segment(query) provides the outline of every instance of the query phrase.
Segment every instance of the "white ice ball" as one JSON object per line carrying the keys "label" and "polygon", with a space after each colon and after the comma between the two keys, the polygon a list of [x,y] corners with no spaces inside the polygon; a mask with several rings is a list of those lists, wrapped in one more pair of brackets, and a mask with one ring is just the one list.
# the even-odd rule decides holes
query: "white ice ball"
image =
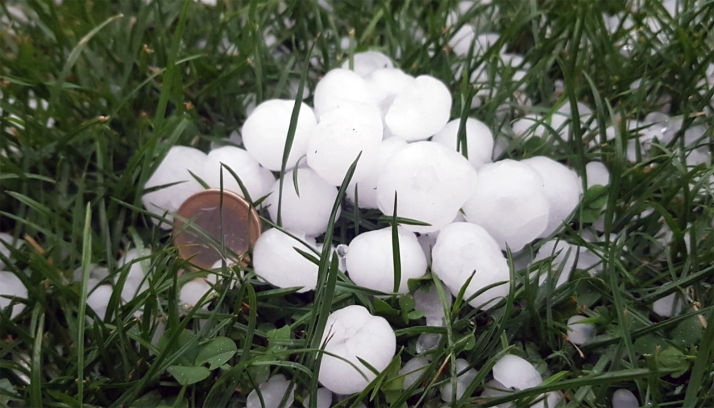
{"label": "white ice ball", "polygon": [[[351,241],[347,254],[347,271],[353,282],[360,286],[387,293],[392,293],[394,289],[394,270],[392,240],[392,228],[388,227],[383,229],[371,231],[360,234]],[[398,293],[406,293],[408,289],[407,283],[409,279],[419,278],[426,273],[426,258],[420,246],[414,233],[400,227],[398,231],[398,237],[401,272]]]}
{"label": "white ice ball", "polygon": [[[469,363],[463,359],[456,359],[456,366],[457,377],[456,386],[456,398],[460,399],[479,373],[475,368],[469,368]],[[451,380],[441,386],[440,391],[440,396],[443,402],[451,402],[453,391]]]}
{"label": "white ice ball", "polygon": [[145,277],[149,270],[151,253],[150,249],[145,248],[141,251],[135,248],[131,248],[123,255],[119,262],[119,266],[122,267],[129,265],[129,269],[127,273],[127,277],[122,288],[121,297],[124,302],[129,302],[140,294],[149,289],[148,283]]}
{"label": "white ice ball", "polygon": [[348,188],[346,194],[347,199],[354,204],[357,200],[359,208],[366,209],[379,209],[377,197],[377,185],[384,166],[396,152],[407,146],[407,142],[402,139],[395,137],[383,140],[378,148],[377,164],[370,169],[369,174],[355,185]]}
{"label": "white ice ball", "polygon": [[407,88],[414,85],[415,79],[414,77],[405,73],[399,69],[390,69],[386,68],[376,70],[372,72],[365,78],[374,101],[379,108],[383,117],[387,114],[395,98]]}
{"label": "white ice ball", "polygon": [[314,109],[315,115],[320,121],[323,114],[347,101],[370,103],[375,103],[374,99],[364,78],[352,71],[345,69],[337,68],[329,71],[318,83],[315,89],[314,96]]}
{"label": "white ice ball", "polygon": [[610,183],[610,176],[609,171],[605,165],[601,162],[597,161],[593,161],[586,164],[587,188],[597,185],[608,186]]}
{"label": "white ice ball", "polygon": [[580,180],[576,173],[562,164],[554,160],[544,156],[537,156],[521,161],[521,162],[529,165],[540,174],[543,181],[544,192],[549,204],[548,221],[547,227],[540,235],[540,237],[546,237],[557,231],[562,227],[563,223],[569,221],[572,214],[580,202],[581,192],[581,185]]}
{"label": "white ice ball", "polygon": [[545,136],[550,134],[550,130],[546,127],[550,124],[550,120],[538,114],[529,114],[514,121],[511,126],[515,136],[527,140],[533,137],[543,138]]}
{"label": "white ice ball", "polygon": [[589,340],[595,337],[596,333],[596,328],[594,324],[590,323],[582,322],[587,317],[579,315],[574,315],[567,320],[567,337],[570,342],[576,345],[583,345]]}
{"label": "white ice ball", "polygon": [[485,308],[492,307],[499,299],[508,295],[510,275],[506,259],[503,256],[497,242],[489,235],[485,229],[475,224],[460,222],[455,222],[442,229],[432,250],[432,271],[440,277],[453,294],[457,294],[473,274],[471,281],[464,294],[465,300],[486,287],[499,282],[506,283],[490,288],[469,302],[475,308]]}
{"label": "white ice ball", "polygon": [[653,302],[652,307],[655,313],[662,317],[670,317],[674,315],[678,315],[684,308],[684,300],[682,295],[678,292],[674,292],[657,300]]}
{"label": "white ice ball", "polygon": [[416,356],[411,359],[399,370],[399,375],[404,375],[404,381],[401,389],[407,389],[417,382],[422,375],[426,368],[429,363],[428,358],[420,356]]}
{"label": "white ice ball", "polygon": [[0,309],[4,309],[8,307],[12,301],[10,298],[14,297],[18,299],[10,312],[10,317],[11,319],[17,316],[25,308],[25,304],[20,301],[21,300],[27,299],[28,295],[27,289],[19,278],[14,273],[10,272],[0,271]]}
{"label": "white ice ball", "polygon": [[[491,162],[494,144],[494,140],[493,135],[487,125],[480,121],[472,118],[467,118],[465,125],[465,132],[466,139],[468,160],[476,169],[480,168],[483,164]],[[461,119],[455,119],[446,124],[447,125],[430,140],[444,145],[455,150],[458,148],[458,132]]]}
{"label": "white ice ball", "polygon": [[493,375],[495,379],[505,386],[511,388],[518,390],[522,390],[535,387],[542,383],[542,378],[540,374],[532,364],[520,357],[513,355],[505,355],[493,366]]}
{"label": "white ice ball", "polygon": [[[285,100],[273,99],[261,103],[249,116],[243,126],[242,131],[243,142],[246,149],[263,167],[273,171],[280,171],[293,109],[295,104],[294,100]],[[317,124],[315,115],[310,107],[303,103],[300,107],[295,134],[286,165],[286,169],[292,169],[299,159],[305,155],[309,138]]]}
{"label": "white ice ball", "polygon": [[251,391],[246,401],[246,408],[277,408],[281,406],[290,407],[294,401],[294,394],[295,386],[292,387],[286,399],[285,405],[280,404],[290,387],[290,382],[281,374],[272,376],[268,381],[263,383],[258,386],[263,400],[262,404],[257,390]]}
{"label": "white ice ball", "polygon": [[[253,250],[253,262],[255,273],[273,285],[281,288],[302,287],[298,292],[306,292],[310,290],[314,290],[317,282],[318,266],[299,253],[295,248],[314,255],[310,248],[281,231],[274,228],[266,231],[259,237]],[[314,248],[316,248],[315,240],[299,233],[293,235]]]}
{"label": "white ice ball", "polygon": [[225,167],[230,168],[238,177],[245,187],[250,198],[255,201],[267,195],[275,182],[275,176],[267,169],[263,167],[245,150],[232,146],[226,146],[209,151],[204,174],[204,181],[212,188],[221,188],[221,170],[223,170],[223,189],[237,194],[245,198],[238,182],[231,173]]}
{"label": "white ice ball", "polygon": [[414,83],[405,88],[394,100],[385,118],[385,123],[392,134],[408,141],[424,140],[440,131],[449,120],[452,102],[451,94],[445,84],[436,78],[427,75],[423,75],[416,78]]}
{"label": "white ice ball", "polygon": [[[203,190],[202,186],[194,178],[189,171],[202,178],[207,158],[206,154],[196,148],[181,146],[172,146],[166,155],[144,186],[145,190],[164,185],[173,184],[173,185],[143,195],[142,204],[149,212],[160,217],[166,213],[166,221],[160,224],[160,228],[169,229],[173,226],[169,224],[173,219],[173,215],[188,197]],[[152,217],[152,221],[156,224],[160,223],[160,219]]]}
{"label": "white ice ball", "polygon": [[[373,72],[379,69],[391,69],[395,67],[391,59],[383,53],[376,51],[366,51],[354,54],[353,59],[353,71],[358,75],[362,77],[366,77]],[[350,70],[350,60],[348,57],[342,64],[341,69]]]}
{"label": "white ice ball", "polygon": [[319,378],[320,383],[336,394],[350,394],[361,392],[377,375],[370,370],[359,361],[358,357],[368,363],[379,372],[383,371],[389,364],[393,358],[396,350],[396,337],[392,328],[384,318],[371,315],[367,309],[358,305],[351,305],[333,312],[327,319],[324,333],[321,340],[321,344],[326,344],[325,349],[329,354],[324,354],[320,363]]}
{"label": "white ice ball", "polygon": [[89,307],[93,310],[101,320],[104,320],[106,313],[109,301],[113,293],[113,287],[108,284],[104,284],[96,287],[88,296],[86,302]]}
{"label": "white ice ball", "polygon": [[630,391],[626,389],[619,389],[614,392],[612,399],[612,408],[639,408],[640,406],[639,402],[636,396]]}
{"label": "white ice ball", "polygon": [[[317,397],[316,408],[330,408],[332,405],[332,392],[324,387],[317,388]],[[303,401],[303,408],[310,408],[310,397],[308,394]]]}
{"label": "white ice ball", "polygon": [[[294,232],[301,232],[309,236],[316,237],[326,232],[333,205],[337,197],[337,189],[326,182],[310,168],[300,168],[291,170],[284,175],[284,181],[281,211],[282,227]],[[266,200],[270,217],[273,222],[277,222],[280,181],[274,183],[270,196]],[[294,174],[297,170],[297,191],[294,181]]]}
{"label": "white ice ball", "polygon": [[398,200],[397,216],[429,223],[431,226],[422,226],[404,225],[411,231],[423,233],[437,231],[452,221],[473,190],[476,180],[476,172],[468,161],[461,155],[455,151],[435,142],[419,142],[410,144],[393,155],[384,167],[377,186],[377,193],[379,208],[386,215],[393,215],[395,192]]}
{"label": "white ice ball", "polygon": [[520,251],[524,246],[541,235],[548,225],[549,209],[549,202],[544,190],[542,177],[531,166],[509,159],[487,164],[479,169],[479,178],[473,193],[463,207],[466,219],[485,228],[488,232],[499,244],[504,251],[507,245],[514,252]]}
{"label": "white ice ball", "polygon": [[344,102],[337,107],[323,114],[308,143],[307,156],[307,162],[310,167],[327,182],[336,186],[341,185],[350,167],[361,152],[357,166],[351,180],[352,184],[356,183],[368,176],[378,160],[378,150],[382,137],[383,129],[380,114],[375,105],[356,102]]}
{"label": "white ice ball", "polygon": [[[197,278],[185,283],[181,288],[179,298],[181,304],[187,308],[191,308],[198,306],[203,296],[213,291],[212,287],[204,278]],[[211,294],[209,294],[200,305],[202,309],[207,309]]]}

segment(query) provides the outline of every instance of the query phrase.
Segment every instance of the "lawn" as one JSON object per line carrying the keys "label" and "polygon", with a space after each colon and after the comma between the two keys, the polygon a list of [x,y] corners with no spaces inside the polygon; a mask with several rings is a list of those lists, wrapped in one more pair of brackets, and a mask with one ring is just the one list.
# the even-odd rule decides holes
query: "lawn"
{"label": "lawn", "polygon": [[[110,406],[131,407],[356,406],[714,407],[714,3],[711,0],[0,0],[0,407]],[[522,166],[548,156],[574,177],[578,199],[545,235],[542,228],[518,246],[518,237],[497,235],[491,230],[530,215],[536,200],[525,194],[513,200],[519,211],[463,204],[470,193],[462,184],[444,193],[449,202],[468,191],[453,211],[468,221],[480,218],[505,278],[483,283],[478,271],[454,283],[444,259],[457,266],[470,255],[459,251],[466,237],[482,233],[442,229],[440,240],[411,211],[406,194],[394,195],[394,206],[360,208],[351,177],[363,177],[368,155],[339,157],[339,172],[319,165],[334,158],[306,155],[287,164],[302,128],[297,118],[314,107],[321,124],[331,117],[317,83],[341,66],[359,71],[384,61],[365,51],[377,51],[413,78],[424,75],[451,100],[400,124],[377,116],[397,139],[400,127],[437,134],[427,128],[443,116],[454,121],[455,161],[485,181],[489,161]],[[286,252],[266,250],[285,278],[256,273],[264,264],[257,250],[235,263],[221,239],[222,260],[210,271],[181,258],[170,229],[172,212],[156,210],[141,199],[170,190],[166,200],[176,200],[182,187],[234,186],[260,213],[264,232],[287,239],[282,227],[296,233]],[[257,157],[246,121],[265,100],[288,99],[283,117],[288,143],[267,143],[280,160],[268,172],[265,160],[257,158],[270,182],[266,191],[231,172],[203,179],[194,168],[191,178],[174,179],[220,146],[244,147]],[[379,349],[382,334],[396,342],[386,361],[373,368],[373,359],[330,371],[325,361],[336,362],[324,336],[331,335],[337,318],[357,309],[341,325],[367,318],[382,325],[349,345],[368,356]],[[389,275],[387,288],[372,287],[357,275],[349,254],[358,253],[356,238],[381,229],[381,241],[363,247],[360,258],[376,260],[386,248]],[[299,204],[297,180],[337,178],[315,204]],[[471,154],[470,117],[484,123],[489,135],[482,164]],[[332,394],[325,387],[356,368],[368,377],[368,385]],[[307,219],[290,211],[300,205],[320,212],[324,226],[310,233],[291,227]],[[481,195],[514,185],[514,194],[532,190],[534,183],[504,180]],[[374,178],[408,168],[386,155]],[[197,160],[172,156],[175,145],[195,148]],[[334,98],[353,98],[360,88],[339,85]],[[436,260],[407,280],[415,258]],[[306,269],[316,274],[304,289],[292,279]],[[173,158],[162,182],[152,178],[165,157]],[[487,308],[479,304],[487,293],[502,292]],[[465,173],[442,167],[453,181]],[[281,122],[271,110],[262,123]],[[369,128],[366,112],[354,126]],[[385,89],[396,86],[391,79],[380,82]],[[425,152],[419,160],[437,160]]]}

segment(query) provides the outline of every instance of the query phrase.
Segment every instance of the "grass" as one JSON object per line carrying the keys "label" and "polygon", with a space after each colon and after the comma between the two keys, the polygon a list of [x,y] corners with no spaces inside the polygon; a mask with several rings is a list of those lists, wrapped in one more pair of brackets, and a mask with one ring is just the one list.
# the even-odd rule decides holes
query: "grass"
{"label": "grass", "polygon": [[[391,366],[364,393],[341,400],[340,406],[440,406],[439,387],[455,379],[455,358],[465,358],[480,374],[456,405],[492,406],[509,401],[529,401],[547,391],[564,391],[568,407],[605,407],[616,389],[627,388],[643,403],[664,407],[713,405],[714,317],[711,167],[686,165],[686,157],[697,146],[712,151],[711,81],[705,71],[714,61],[714,1],[680,0],[684,10],[673,18],[658,0],[540,1],[495,0],[489,5],[475,4],[463,12],[454,29],[481,17],[484,32],[500,32],[499,42],[487,52],[458,57],[449,51],[445,22],[456,1],[352,1],[329,2],[221,1],[214,7],[190,1],[97,1],[0,0],[0,230],[27,242],[4,262],[29,288],[25,311],[12,321],[7,310],[0,314],[0,406],[242,406],[249,392],[270,375],[281,373],[294,382],[297,404],[317,388],[316,356],[328,311],[357,303],[388,319],[397,334],[398,354]],[[312,90],[323,73],[367,49],[382,50],[411,75],[430,74],[443,80],[454,94],[453,118],[475,117],[487,123],[504,147],[503,159],[546,155],[565,162],[581,174],[587,161],[602,160],[611,171],[611,185],[601,198],[605,234],[601,244],[582,241],[589,209],[583,205],[560,239],[584,245],[600,254],[604,272],[593,277],[579,270],[564,287],[538,286],[523,269],[512,268],[512,292],[502,308],[490,313],[472,310],[464,299],[456,299],[444,328],[428,327],[409,307],[409,296],[372,301],[373,292],[353,285],[324,250],[320,255],[320,285],[315,293],[300,294],[262,284],[250,268],[224,268],[209,309],[179,307],[178,289],[188,278],[166,231],[156,229],[141,205],[142,187],[170,146],[180,144],[207,150],[243,125],[249,105],[270,98],[296,98],[291,83]],[[88,275],[95,264],[107,267],[117,287],[124,286],[129,269],[117,261],[129,247],[150,247],[148,290],[124,304],[115,292],[103,321],[86,304]],[[571,106],[575,123],[581,120],[576,101],[592,107],[594,128],[576,126],[569,140],[553,137],[524,143],[511,137],[510,122],[527,112],[550,112],[562,102]],[[520,355],[532,362],[547,379],[541,386],[489,401],[478,398],[494,364],[505,352]],[[655,146],[632,163],[625,158],[629,141],[639,136],[617,118],[640,119],[664,106],[683,118],[683,127],[670,142]],[[395,223],[376,212],[347,209],[333,219],[325,239],[336,245],[348,243],[355,234]],[[416,354],[416,338],[429,331],[445,334],[419,382],[403,391],[397,369]],[[585,314],[598,328],[598,336],[578,350],[565,340],[565,321],[575,313]],[[237,348],[203,379],[192,381],[176,372],[206,374],[196,356],[218,359],[210,348],[228,338]],[[683,294],[687,306],[682,314],[665,320],[651,311],[652,302],[672,293]],[[530,68],[521,79],[497,56],[500,46],[523,55]],[[686,130],[702,124],[707,131],[694,147],[685,138]],[[631,17],[632,25],[619,22],[609,34],[603,14]],[[468,77],[477,68],[488,72],[486,83],[473,83]],[[617,125],[617,138],[607,141],[606,126]],[[668,229],[672,238],[662,246],[654,243]],[[473,110],[470,102],[487,91],[489,95]],[[76,268],[82,269],[82,281],[71,280]],[[152,342],[165,329],[162,342]],[[534,107],[521,104],[526,96]]]}

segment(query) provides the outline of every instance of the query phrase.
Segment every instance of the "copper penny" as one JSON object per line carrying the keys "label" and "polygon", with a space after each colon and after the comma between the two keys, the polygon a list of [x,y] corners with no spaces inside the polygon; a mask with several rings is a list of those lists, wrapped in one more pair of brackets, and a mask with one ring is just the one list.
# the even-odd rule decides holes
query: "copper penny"
{"label": "copper penny", "polygon": [[231,191],[213,189],[203,191],[189,197],[181,206],[177,212],[173,228],[174,243],[178,248],[180,257],[191,261],[195,266],[205,269],[209,269],[222,259],[222,239],[225,246],[225,257],[231,263],[238,263],[245,254],[253,247],[261,232],[261,225],[259,216],[246,200]]}

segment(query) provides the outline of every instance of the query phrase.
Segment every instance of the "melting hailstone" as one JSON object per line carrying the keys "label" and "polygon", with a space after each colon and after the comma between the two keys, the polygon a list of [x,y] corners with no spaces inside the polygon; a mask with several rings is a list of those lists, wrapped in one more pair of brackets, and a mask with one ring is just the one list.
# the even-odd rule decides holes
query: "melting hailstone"
{"label": "melting hailstone", "polygon": [[450,92],[444,83],[434,77],[423,75],[416,78],[414,83],[404,88],[402,92],[395,98],[385,117],[385,123],[393,135],[410,142],[424,140],[440,131],[448,121],[450,115],[452,101]]}
{"label": "melting hailstone", "polygon": [[[273,228],[266,231],[259,237],[253,250],[253,262],[255,273],[259,276],[275,286],[282,288],[297,287],[303,287],[297,292],[306,292],[310,290],[314,290],[317,282],[318,266],[299,253],[298,249],[310,254],[315,255],[308,247],[278,229]],[[314,239],[298,233],[293,235],[314,248],[318,247]]]}
{"label": "melting hailstone", "polygon": [[[468,160],[476,169],[480,168],[483,164],[491,162],[494,145],[494,139],[491,131],[485,123],[472,118],[467,118],[465,124],[466,143]],[[458,132],[461,120],[456,119],[447,123],[443,129],[433,136],[432,141],[442,144],[457,151],[458,143]]]}
{"label": "melting hailstone", "polygon": [[232,146],[226,146],[209,151],[203,180],[212,188],[221,189],[221,172],[223,177],[223,189],[235,193],[244,198],[244,195],[237,180],[226,167],[233,171],[244,185],[250,198],[255,201],[267,195],[275,181],[275,176],[267,169],[263,167],[245,150]]}

